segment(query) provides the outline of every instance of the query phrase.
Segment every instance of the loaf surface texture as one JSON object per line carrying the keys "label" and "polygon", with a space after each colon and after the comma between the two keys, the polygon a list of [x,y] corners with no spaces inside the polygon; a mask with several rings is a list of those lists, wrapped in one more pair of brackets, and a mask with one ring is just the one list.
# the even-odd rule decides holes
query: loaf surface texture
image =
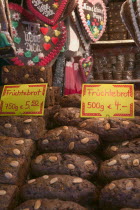
{"label": "loaf surface texture", "polygon": [[98,191],[95,185],[88,181],[81,178],[67,175],[43,175],[45,176],[41,177],[31,180],[28,181],[28,184],[25,184],[21,189],[21,198],[24,200],[36,199],[41,198],[55,199],[57,198],[61,200],[68,201],[73,201],[77,203],[83,204],[83,205],[88,203],[88,204],[92,203],[97,200],[98,196]]}
{"label": "loaf surface texture", "polygon": [[113,181],[109,184],[104,187],[101,191],[100,198],[99,203],[100,201],[100,207],[106,210],[118,210],[122,208],[125,208],[126,206],[130,208],[140,208],[140,179],[136,178],[128,178],[126,179],[122,179]]}
{"label": "loaf surface texture", "polygon": [[39,151],[44,152],[55,152],[70,153],[85,154],[89,154],[95,151],[98,147],[100,143],[99,141],[99,137],[98,135],[88,131],[84,130],[79,130],[78,128],[71,126],[61,126],[61,127],[53,129],[48,131],[44,137],[44,139],[39,141],[38,143],[38,147]]}

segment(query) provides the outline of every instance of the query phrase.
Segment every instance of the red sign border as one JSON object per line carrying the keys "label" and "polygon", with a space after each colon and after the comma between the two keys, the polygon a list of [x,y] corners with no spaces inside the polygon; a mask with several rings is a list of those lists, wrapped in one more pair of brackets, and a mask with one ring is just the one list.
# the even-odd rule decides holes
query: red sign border
{"label": "red sign border", "polygon": [[[82,116],[87,117],[91,116],[92,117],[97,116],[101,117],[103,116],[99,113],[86,113],[85,110],[85,105],[84,101],[81,105],[82,111]],[[134,107],[132,102],[130,105],[130,113],[128,114],[119,114],[117,113],[112,116],[113,117],[132,117],[133,115],[133,113]],[[119,84],[120,85],[116,84],[118,85],[110,84],[115,87],[125,88],[123,87],[131,89],[130,90],[131,98],[133,95],[133,89],[132,85],[127,85],[121,84],[123,85]],[[98,87],[102,86],[98,84],[88,85],[84,84],[84,86],[82,96],[85,96],[86,92],[86,88],[91,87]]]}
{"label": "red sign border", "polygon": [[[44,103],[43,101],[40,105],[40,110],[36,112],[24,112],[20,115],[32,115],[39,114],[39,115],[43,114],[42,112]],[[42,87],[43,89],[43,90],[42,94],[45,95],[45,92],[46,84],[42,85],[44,84],[37,84],[39,85],[35,84],[31,85],[33,84],[29,84],[28,87]],[[18,88],[22,85],[12,85],[14,86],[10,85],[8,85],[4,86],[2,97],[3,95],[4,97],[7,88]],[[2,108],[3,104],[1,104],[0,107],[0,115],[14,115],[17,113],[13,112],[2,112]]]}

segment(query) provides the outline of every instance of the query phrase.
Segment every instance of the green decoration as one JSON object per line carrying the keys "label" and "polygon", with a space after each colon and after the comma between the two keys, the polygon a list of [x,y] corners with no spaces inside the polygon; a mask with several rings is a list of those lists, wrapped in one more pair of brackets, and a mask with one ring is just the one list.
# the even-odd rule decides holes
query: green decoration
{"label": "green decoration", "polygon": [[36,56],[31,60],[36,63],[39,62],[39,58],[40,57]]}
{"label": "green decoration", "polygon": [[8,41],[6,35],[4,33],[0,33],[0,46],[1,48],[6,47],[12,46],[11,45]]}
{"label": "green decoration", "polygon": [[21,38],[19,37],[14,37],[14,41],[15,43],[20,44],[21,40]]}
{"label": "green decoration", "polygon": [[18,23],[17,21],[12,21],[12,26],[15,28],[17,28],[19,24]]}
{"label": "green decoration", "polygon": [[29,58],[30,56],[31,58],[31,54],[32,55],[30,51],[28,51],[24,53],[25,57]]}

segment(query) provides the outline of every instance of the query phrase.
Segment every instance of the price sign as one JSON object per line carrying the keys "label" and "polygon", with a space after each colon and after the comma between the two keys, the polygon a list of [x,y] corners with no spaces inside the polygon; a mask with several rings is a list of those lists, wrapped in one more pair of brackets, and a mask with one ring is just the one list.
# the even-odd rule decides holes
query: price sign
{"label": "price sign", "polygon": [[119,117],[130,118],[134,118],[134,88],[133,84],[83,84],[82,91],[81,112],[81,117]]}
{"label": "price sign", "polygon": [[4,86],[1,98],[0,105],[0,116],[19,115],[43,115],[44,113],[44,103],[46,95],[47,85],[47,84],[43,83],[45,84],[33,84],[13,85],[6,85]]}

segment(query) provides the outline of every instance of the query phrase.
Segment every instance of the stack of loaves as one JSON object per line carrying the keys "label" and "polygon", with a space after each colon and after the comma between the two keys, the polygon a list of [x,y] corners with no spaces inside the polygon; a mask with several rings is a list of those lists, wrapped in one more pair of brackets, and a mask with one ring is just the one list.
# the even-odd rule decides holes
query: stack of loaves
{"label": "stack of loaves", "polygon": [[[16,131],[20,130],[18,123],[21,125],[21,133],[16,137],[0,137],[0,155],[2,158],[0,177],[0,201],[2,210],[39,210],[52,210],[56,209],[63,210],[118,210],[125,208],[140,209],[140,138],[140,119],[138,115],[135,119],[103,118],[96,118],[86,119],[80,117],[80,111],[81,97],[78,93],[73,95],[62,96],[60,100],[60,104],[46,108],[44,117],[45,125],[45,132],[40,136],[37,134],[41,131],[38,130],[39,125],[34,121],[38,118],[29,117],[25,119],[21,118],[15,126],[14,122],[14,118],[6,118],[1,128],[2,132],[5,136],[10,135]],[[35,132],[31,132],[30,137],[37,141],[21,137],[22,130],[24,126],[32,131],[33,126]],[[140,98],[140,93],[136,90],[135,98]],[[15,201],[19,202],[14,209]],[[19,190],[19,198],[16,197]],[[29,163],[30,165],[30,173],[29,170]],[[36,152],[35,148],[36,143]]]}
{"label": "stack of loaves", "polygon": [[[48,210],[56,208],[57,209],[81,210],[88,209],[92,206],[92,210],[96,206],[99,196],[99,188],[96,184],[97,173],[99,164],[97,158],[93,155],[100,145],[99,136],[93,132],[78,128],[79,123],[83,121],[80,117],[80,109],[76,107],[77,98],[72,98],[72,102],[70,97],[65,104],[71,104],[71,107],[56,106],[47,108],[45,114],[46,126],[48,131],[45,133],[43,138],[37,142],[37,152],[31,163],[31,169],[30,178],[25,185],[22,186],[20,193],[22,204],[16,208],[16,210],[31,209],[48,209]],[[73,95],[79,98],[79,95]],[[61,102],[63,105],[63,96]]]}
{"label": "stack of loaves", "polygon": [[[51,174],[55,173],[60,170],[59,166],[64,163],[63,157],[65,156],[65,161],[68,161],[68,155],[63,153],[69,153],[69,161],[72,160],[72,156],[75,157],[72,162],[67,163],[67,168],[71,169],[70,175],[76,175],[83,178],[76,178],[77,182],[84,183],[85,179],[89,179],[93,183],[96,179],[96,184],[98,189],[102,188],[99,197],[99,205],[97,209],[110,210],[117,210],[125,208],[140,209],[140,151],[139,147],[140,143],[140,117],[136,115],[135,119],[109,118],[100,118],[84,119],[80,118],[80,104],[81,100],[80,95],[70,95],[68,96],[63,96],[60,101],[61,107],[55,107],[50,111],[50,115],[52,122],[51,126],[57,127],[48,131],[45,138],[38,142],[38,150],[42,152],[63,152],[61,164],[57,165],[58,169],[53,169]],[[88,176],[83,175],[81,171],[77,174],[76,169],[78,166],[74,153],[79,154],[84,154],[88,157],[86,161],[79,155],[79,163],[82,163],[83,167],[87,167],[88,162],[89,171],[92,166],[90,163],[90,159],[95,160],[95,144],[97,147],[98,143],[97,137],[100,136],[101,147],[96,153],[104,160],[100,164],[98,175],[95,180],[88,178]],[[35,160],[45,167],[45,161],[44,156],[48,157],[50,155],[46,154],[38,157],[40,158]],[[32,165],[32,170],[35,176],[39,173],[39,166],[35,168],[34,161]],[[77,202],[88,207],[84,204],[90,204],[90,199],[85,201],[75,200]],[[55,175],[53,180],[59,183],[60,177]],[[55,155],[54,159],[57,163],[60,157]],[[136,98],[140,94],[136,91]],[[29,189],[29,187],[25,186],[24,190]],[[33,186],[37,186],[36,182],[37,178]],[[63,172],[59,172],[60,175],[65,173]],[[95,197],[92,196],[92,203]],[[50,170],[48,165],[48,174]],[[84,170],[88,175],[86,168]],[[90,137],[94,135],[94,139]],[[39,175],[43,175],[41,171]],[[73,192],[75,197],[76,199],[75,192]],[[59,195],[60,191],[56,194]],[[87,200],[89,195],[86,196]],[[70,103],[71,107],[68,107]],[[66,171],[65,174],[69,174]],[[93,173],[91,177],[94,177]],[[81,190],[85,192],[85,189]],[[75,177],[73,177],[74,181]]]}

